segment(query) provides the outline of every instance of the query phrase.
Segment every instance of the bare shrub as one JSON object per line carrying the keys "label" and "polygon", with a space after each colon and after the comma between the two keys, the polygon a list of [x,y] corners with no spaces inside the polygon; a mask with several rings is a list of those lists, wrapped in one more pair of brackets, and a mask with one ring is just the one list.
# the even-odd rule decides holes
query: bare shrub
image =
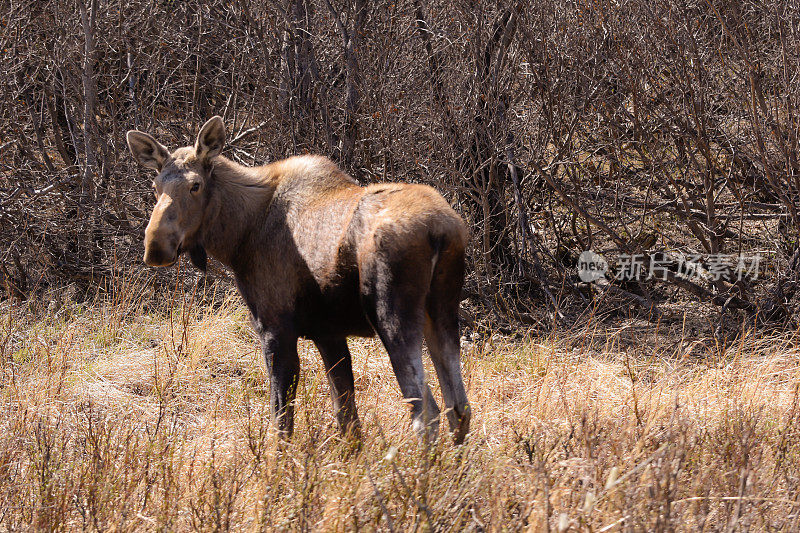
{"label": "bare shrub", "polygon": [[[139,261],[142,230],[149,206],[148,180],[132,165],[124,149],[124,132],[133,127],[155,132],[175,145],[184,143],[206,118],[220,112],[231,126],[230,157],[252,164],[302,152],[321,152],[334,158],[363,183],[381,180],[425,181],[442,190],[474,227],[468,295],[495,314],[535,323],[576,318],[582,310],[622,300],[655,318],[675,304],[695,300],[718,308],[720,315],[783,323],[792,319],[800,258],[797,245],[798,148],[797,121],[798,7],[785,0],[756,3],[749,0],[589,2],[396,2],[383,6],[358,0],[293,0],[280,5],[251,2],[88,2],[9,2],[3,5],[2,57],[9,82],[0,89],[0,270],[6,297],[22,297],[64,278],[90,285]],[[589,288],[576,278],[576,256],[588,247],[607,255],[641,254],[647,269],[655,261],[666,265],[665,280],[609,281]],[[771,266],[758,279],[686,278],[677,274],[680,257],[699,253],[698,265],[707,271],[711,255],[757,253],[766,255]]]}

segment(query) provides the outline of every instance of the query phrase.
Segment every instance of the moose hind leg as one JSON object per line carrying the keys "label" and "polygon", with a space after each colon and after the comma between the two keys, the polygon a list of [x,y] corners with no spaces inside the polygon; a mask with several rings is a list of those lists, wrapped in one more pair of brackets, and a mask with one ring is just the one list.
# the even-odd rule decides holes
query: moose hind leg
{"label": "moose hind leg", "polygon": [[271,387],[270,399],[271,403],[272,418],[281,437],[287,438],[292,435],[294,427],[294,404],[299,375],[300,364],[297,349],[297,338],[289,336],[284,337],[270,334],[263,334],[261,340],[267,371],[270,377]]}
{"label": "moose hind leg", "polygon": [[461,372],[458,329],[448,325],[427,317],[425,328],[425,336],[429,352],[436,371],[446,408],[446,414],[455,444],[461,444],[469,430],[471,415],[471,409],[469,405]]}
{"label": "moose hind leg", "polygon": [[421,437],[432,442],[436,440],[438,434],[440,409],[426,381],[422,361],[422,332],[420,327],[416,333],[408,333],[397,336],[388,332],[386,328],[379,326],[379,335],[389,355],[392,367],[404,398],[411,406],[412,426],[416,433]]}
{"label": "moose hind leg", "polygon": [[435,440],[438,433],[439,415],[439,408],[426,382],[422,362],[422,349],[424,310],[424,294],[419,294],[423,287],[427,288],[427,284],[414,277],[413,269],[405,270],[406,276],[395,276],[388,266],[378,266],[362,287],[362,294],[366,313],[386,349],[403,396],[411,406],[412,426],[421,437],[430,441]]}
{"label": "moose hind leg", "polygon": [[463,283],[464,260],[463,250],[456,247],[451,247],[443,252],[434,268],[429,292],[426,299],[425,339],[436,371],[446,408],[446,413],[455,444],[462,442],[469,430],[471,411],[462,377],[460,355],[460,335],[458,317],[459,302]]}
{"label": "moose hind leg", "polygon": [[354,380],[351,355],[345,338],[338,338],[314,341],[322,357],[325,368],[337,421],[343,434],[351,436],[357,440],[361,439],[360,423],[357,413],[355,398]]}

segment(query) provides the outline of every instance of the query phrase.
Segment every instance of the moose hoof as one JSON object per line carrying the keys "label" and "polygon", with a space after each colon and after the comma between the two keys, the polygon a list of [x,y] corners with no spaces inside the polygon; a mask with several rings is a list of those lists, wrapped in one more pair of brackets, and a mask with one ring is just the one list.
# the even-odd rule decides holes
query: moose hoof
{"label": "moose hoof", "polygon": [[458,418],[457,423],[453,431],[453,439],[455,444],[462,444],[469,431],[471,416],[471,408],[469,404],[465,404],[460,413],[456,411]]}

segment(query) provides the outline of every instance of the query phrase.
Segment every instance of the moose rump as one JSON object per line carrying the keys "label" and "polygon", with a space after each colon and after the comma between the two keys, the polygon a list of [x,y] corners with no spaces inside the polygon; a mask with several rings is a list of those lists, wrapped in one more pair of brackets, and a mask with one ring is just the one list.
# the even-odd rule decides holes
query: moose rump
{"label": "moose rump", "polygon": [[[439,194],[429,187],[418,185],[375,185],[357,192],[359,199],[339,250],[353,249],[353,262],[344,269],[342,279],[356,279],[357,287],[346,287],[358,295],[358,310],[341,316],[362,316],[371,330],[358,331],[363,324],[353,324],[352,335],[377,333],[386,348],[403,395],[411,404],[415,429],[421,433],[426,426],[435,434],[439,409],[426,383],[422,363],[422,341],[424,336],[438,377],[454,439],[460,443],[468,429],[470,414],[461,374],[458,309],[464,273],[464,252],[467,235],[463,223]],[[325,308],[336,309],[334,304]]]}
{"label": "moose rump", "polygon": [[421,435],[436,436],[440,411],[426,383],[422,362],[422,343],[424,337],[441,387],[448,420],[455,441],[460,443],[468,432],[471,413],[461,375],[458,310],[464,274],[464,253],[468,235],[462,220],[432,187],[410,184],[381,184],[362,187],[323,156],[299,156],[258,167],[244,167],[219,155],[224,143],[224,124],[217,116],[204,125],[194,146],[170,152],[146,133],[128,132],[129,147],[138,161],[159,171],[154,183],[158,200],[145,235],[145,261],[158,267],[172,264],[180,253],[188,250],[193,263],[204,269],[207,253],[232,269],[260,339],[271,384],[271,404],[275,423],[284,436],[292,433],[295,395],[300,364],[296,346],[299,336],[311,339],[319,350],[326,369],[337,419],[343,432],[358,435],[361,431],[355,403],[352,361],[345,337],[378,335],[387,350],[403,396],[410,403],[413,426]]}

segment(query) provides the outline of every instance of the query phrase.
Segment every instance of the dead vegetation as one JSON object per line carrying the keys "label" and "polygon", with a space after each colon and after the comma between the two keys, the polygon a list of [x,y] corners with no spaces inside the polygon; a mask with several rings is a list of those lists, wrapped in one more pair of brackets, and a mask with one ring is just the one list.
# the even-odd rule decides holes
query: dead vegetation
{"label": "dead vegetation", "polygon": [[2,360],[0,456],[0,523],[4,529],[229,530],[287,529],[296,530],[554,530],[796,530],[800,522],[800,352],[795,335],[762,336],[745,332],[736,344],[720,349],[681,338],[681,326],[639,329],[634,322],[613,330],[589,320],[581,330],[552,332],[512,342],[499,335],[476,335],[464,344],[464,374],[476,416],[467,444],[456,448],[444,437],[433,449],[423,449],[408,428],[408,415],[384,351],[376,340],[352,340],[358,404],[365,427],[361,452],[339,439],[321,363],[311,344],[303,344],[296,434],[289,443],[279,444],[269,426],[267,384],[245,310],[234,293],[214,296],[215,305],[195,304],[201,294],[176,292],[170,302],[157,308],[129,295],[147,293],[145,282],[130,283],[100,294],[92,305],[69,303],[44,311],[5,306],[0,321]]}
{"label": "dead vegetation", "polygon": [[[142,229],[150,206],[150,183],[126,155],[123,132],[134,128],[154,132],[169,145],[184,145],[207,118],[220,113],[231,127],[228,157],[248,165],[306,152],[327,154],[364,184],[380,181],[425,182],[439,189],[473,227],[468,293],[474,304],[501,318],[551,328],[553,319],[566,326],[598,302],[625,299],[624,309],[655,321],[663,308],[693,300],[711,305],[718,318],[720,340],[736,332],[742,318],[761,326],[794,325],[800,262],[797,245],[800,160],[797,129],[800,8],[789,0],[600,1],[394,2],[386,7],[361,0],[290,0],[284,3],[85,0],[77,3],[24,1],[0,5],[0,53],[10,82],[0,87],[0,275],[6,297],[26,298],[65,279],[88,287],[140,261]],[[646,269],[659,260],[669,272],[664,279],[609,280],[605,286],[583,286],[576,273],[577,254],[591,248],[616,262],[621,254],[640,254]],[[765,268],[756,279],[677,276],[681,256],[696,254],[698,269],[709,270],[715,256],[763,254]]]}

